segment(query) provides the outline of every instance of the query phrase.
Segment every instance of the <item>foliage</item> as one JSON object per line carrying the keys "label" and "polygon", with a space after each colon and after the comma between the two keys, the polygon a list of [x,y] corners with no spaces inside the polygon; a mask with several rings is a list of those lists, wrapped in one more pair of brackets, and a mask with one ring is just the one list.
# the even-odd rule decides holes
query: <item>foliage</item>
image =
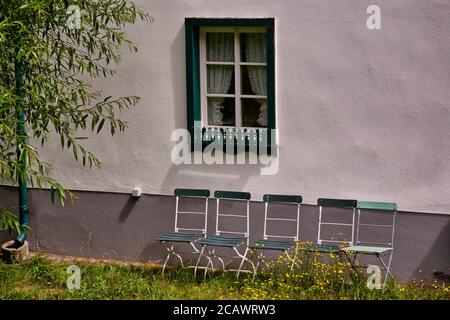
{"label": "foliage", "polygon": [[[289,276],[281,269],[270,274],[260,274],[254,281],[244,276],[237,282],[233,274],[212,274],[205,280],[193,277],[192,269],[169,268],[163,277],[159,268],[147,265],[128,265],[117,263],[90,263],[83,261],[52,262],[41,257],[36,257],[24,263],[13,265],[0,264],[0,299],[160,299],[316,299],[450,299],[450,286],[443,287],[438,284],[428,287],[415,283],[399,285],[391,282],[386,290],[368,290],[362,282],[345,285],[339,283],[335,286],[315,278],[305,280],[305,275],[324,274],[340,269],[346,270],[344,266],[328,268],[323,271],[309,271],[295,272]],[[67,276],[67,267],[73,264],[79,265],[81,272],[81,288],[77,290],[68,290],[66,286]],[[331,282],[346,279],[348,275],[338,273]]]}
{"label": "foliage", "polygon": [[[85,137],[78,135],[80,131],[91,129],[96,134],[109,125],[111,135],[124,130],[127,125],[118,117],[121,110],[132,107],[138,103],[140,97],[132,96],[120,97],[106,96],[101,92],[93,89],[88,79],[105,78],[114,75],[114,67],[120,62],[122,46],[134,52],[138,49],[124,31],[125,24],[133,24],[138,20],[151,21],[151,18],[134,4],[125,0],[78,0],[74,1],[62,0],[1,0],[0,11],[0,111],[0,179],[15,185],[19,177],[26,179],[34,187],[50,187],[53,199],[56,192],[63,204],[67,192],[59,182],[49,176],[49,165],[40,158],[37,145],[43,146],[57,139],[63,149],[70,149],[76,161],[81,161],[84,167],[100,167],[100,161],[80,143]],[[18,106],[21,101],[16,81],[16,71],[23,65],[24,83],[20,89],[23,93],[23,106],[25,114],[26,136],[18,128],[20,123]],[[68,23],[69,5],[77,5],[81,12],[81,28]],[[20,152],[20,159],[16,159],[16,147]]]}
{"label": "foliage", "polygon": [[424,288],[423,282],[413,282],[406,284],[398,284],[390,279],[382,289],[369,289],[367,285],[368,278],[362,267],[358,273],[352,269],[351,264],[344,256],[333,253],[324,253],[302,250],[307,247],[312,247],[312,243],[300,243],[298,253],[295,257],[295,265],[291,272],[292,261],[287,259],[285,255],[280,255],[277,260],[269,262],[266,272],[262,272],[254,281],[247,279],[243,281],[243,285],[239,289],[239,293],[246,299],[342,299],[346,300],[389,299],[450,299],[450,284],[439,283],[435,280],[430,288]]}
{"label": "foliage", "polygon": [[0,208],[0,231],[8,231],[11,233],[13,230],[19,232],[21,231],[20,224],[18,220],[18,217],[8,210],[6,209]]}

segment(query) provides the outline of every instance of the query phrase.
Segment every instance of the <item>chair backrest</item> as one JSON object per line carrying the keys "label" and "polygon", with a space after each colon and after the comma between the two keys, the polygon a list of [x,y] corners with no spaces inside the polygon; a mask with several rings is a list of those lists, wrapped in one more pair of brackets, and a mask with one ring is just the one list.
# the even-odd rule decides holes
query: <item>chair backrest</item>
{"label": "chair backrest", "polygon": [[[206,235],[207,227],[208,202],[210,191],[206,189],[175,189],[174,194],[176,198],[175,219],[174,230],[175,232],[186,231],[192,231],[201,233]],[[180,198],[195,198],[203,200],[205,204],[205,211],[182,211],[179,209],[180,205]],[[198,228],[186,227],[179,227],[179,214],[186,215],[188,214],[193,215],[203,215],[202,225]]]}
{"label": "chair backrest", "polygon": [[[317,242],[320,246],[323,242],[330,243],[339,243],[344,244],[353,245],[354,241],[355,212],[357,205],[357,200],[341,199],[319,198],[317,204],[319,207],[319,222],[318,229]],[[323,222],[323,207],[344,208],[352,208],[352,223],[330,222]],[[351,229],[351,240],[322,239],[322,231],[324,225],[329,225],[339,227],[339,230],[344,230],[350,227]]]}
{"label": "chair backrest", "polygon": [[[358,211],[357,220],[357,227],[356,244],[358,245],[362,244],[380,246],[387,246],[393,248],[394,241],[395,227],[395,221],[397,209],[396,203],[386,202],[380,202],[358,201],[357,206]],[[361,227],[366,228],[374,229],[381,228],[377,230],[385,228],[391,228],[390,237],[390,242],[378,241],[365,241],[360,239],[360,231]],[[374,211],[386,213],[392,215],[391,224],[383,224],[361,223],[361,216],[364,209],[364,215],[370,211]]]}
{"label": "chair backrest", "polygon": [[[251,196],[251,194],[247,192],[221,191],[215,191],[214,196],[216,199],[216,226],[215,233],[216,235],[229,234],[242,234],[246,237],[248,243],[249,231],[249,207]],[[245,213],[221,213],[220,206],[220,200],[231,200],[242,201],[246,202],[246,208]],[[223,230],[219,229],[220,222],[227,217],[232,218],[243,219],[247,230],[244,232],[237,230]]]}
{"label": "chair backrest", "polygon": [[[300,206],[302,202],[302,196],[298,195],[286,195],[264,194],[263,199],[265,204],[264,223],[264,228],[263,239],[266,240],[270,238],[277,238],[292,239],[296,242],[299,238],[299,226],[300,210]],[[269,211],[269,207],[272,207],[272,204],[288,204],[296,207],[296,218],[284,218],[274,216],[270,216]],[[281,225],[287,222],[295,222],[296,226],[296,231],[295,235],[277,234],[273,234],[268,232],[268,227],[269,221],[272,225],[279,221]]]}

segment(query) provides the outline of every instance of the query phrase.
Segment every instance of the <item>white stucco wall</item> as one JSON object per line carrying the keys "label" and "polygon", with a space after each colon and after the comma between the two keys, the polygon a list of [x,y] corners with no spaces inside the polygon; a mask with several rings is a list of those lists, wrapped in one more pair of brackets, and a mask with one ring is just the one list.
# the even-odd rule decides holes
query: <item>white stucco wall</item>
{"label": "white stucco wall", "polygon": [[[142,96],[142,101],[134,110],[123,112],[123,118],[129,122],[129,130],[111,139],[106,133],[92,138],[86,144],[103,162],[101,170],[87,170],[72,160],[70,152],[62,153],[58,142],[46,147],[49,162],[53,165],[52,174],[71,189],[128,192],[135,186],[140,186],[145,193],[170,194],[175,187],[245,190],[251,192],[254,198],[261,199],[264,193],[300,193],[306,203],[315,203],[318,197],[338,197],[365,200],[398,202],[400,210],[445,213],[450,213],[450,2],[446,0],[379,0],[375,1],[319,0],[188,0],[184,1],[138,0],[139,4],[148,10],[155,19],[153,24],[140,23],[127,29],[141,50],[135,55],[125,54],[115,78],[97,84],[108,93]],[[172,129],[186,127],[185,50],[184,17],[233,17],[238,18],[275,17],[277,122],[280,140],[280,167],[277,176],[261,176],[259,166],[229,165],[173,165],[170,160]],[[366,25],[366,9],[372,3],[381,7],[382,30],[367,30]]]}

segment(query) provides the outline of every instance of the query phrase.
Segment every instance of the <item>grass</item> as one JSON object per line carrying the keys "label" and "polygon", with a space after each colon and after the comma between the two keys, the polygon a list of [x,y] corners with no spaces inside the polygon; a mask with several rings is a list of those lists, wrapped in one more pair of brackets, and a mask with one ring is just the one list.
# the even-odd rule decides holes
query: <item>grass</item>
{"label": "grass", "polygon": [[156,299],[160,300],[171,299],[450,299],[450,287],[436,284],[426,287],[417,282],[401,285],[391,282],[382,290],[370,290],[366,287],[364,279],[357,278],[346,272],[346,265],[340,262],[323,264],[315,259],[309,266],[314,268],[291,274],[285,272],[282,261],[277,261],[282,266],[270,273],[259,275],[254,282],[245,275],[238,281],[230,274],[213,274],[204,281],[200,276],[195,280],[191,269],[170,268],[163,277],[159,268],[144,265],[140,266],[131,265],[76,262],[81,271],[81,288],[76,290],[68,290],[66,286],[68,274],[66,270],[73,262],[61,262],[51,261],[41,256],[37,256],[21,264],[7,265],[0,262],[0,299]]}

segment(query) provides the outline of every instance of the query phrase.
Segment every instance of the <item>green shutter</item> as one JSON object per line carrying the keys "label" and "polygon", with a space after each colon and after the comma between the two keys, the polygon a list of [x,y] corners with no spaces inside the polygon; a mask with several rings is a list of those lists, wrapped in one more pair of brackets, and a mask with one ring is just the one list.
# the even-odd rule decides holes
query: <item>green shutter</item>
{"label": "green shutter", "polygon": [[201,121],[200,94],[200,77],[199,54],[199,27],[186,22],[185,30],[186,44],[186,83],[187,105],[187,128],[193,138],[194,121]]}

